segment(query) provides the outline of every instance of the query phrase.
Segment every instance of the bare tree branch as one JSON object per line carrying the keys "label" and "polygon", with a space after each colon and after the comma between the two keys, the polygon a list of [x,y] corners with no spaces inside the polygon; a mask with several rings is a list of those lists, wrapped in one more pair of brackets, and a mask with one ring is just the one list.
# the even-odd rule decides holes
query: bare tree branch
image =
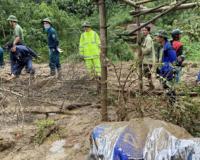
{"label": "bare tree branch", "polygon": [[[143,14],[143,13],[145,14],[146,12],[151,13],[156,13],[165,11],[171,8],[172,6],[169,5],[169,6],[164,7],[156,9],[157,10],[151,10],[154,8],[144,8],[140,11],[137,11],[133,10],[135,11],[130,11],[131,16],[132,15],[139,14]],[[197,2],[193,2],[195,3],[189,3],[183,4],[177,7],[176,10],[188,9],[193,8],[199,5],[199,3]]]}
{"label": "bare tree branch", "polygon": [[162,13],[154,17],[154,18],[143,24],[128,34],[129,35],[131,35],[139,30],[144,27],[156,20],[161,17],[167,14],[178,7],[179,6],[189,0],[184,0],[180,2],[170,8]]}

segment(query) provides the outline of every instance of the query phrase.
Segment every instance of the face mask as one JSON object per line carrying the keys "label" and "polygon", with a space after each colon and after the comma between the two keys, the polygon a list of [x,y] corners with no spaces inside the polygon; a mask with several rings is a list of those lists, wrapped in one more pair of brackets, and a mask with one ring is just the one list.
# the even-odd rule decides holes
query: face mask
{"label": "face mask", "polygon": [[44,24],[44,28],[46,32],[50,27],[50,25],[48,24]]}

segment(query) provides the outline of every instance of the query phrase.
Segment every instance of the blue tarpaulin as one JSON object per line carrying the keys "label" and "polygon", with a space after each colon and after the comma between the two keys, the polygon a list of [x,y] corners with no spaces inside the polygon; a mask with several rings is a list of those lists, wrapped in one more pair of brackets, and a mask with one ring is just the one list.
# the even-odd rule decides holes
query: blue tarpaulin
{"label": "blue tarpaulin", "polygon": [[197,160],[194,158],[200,159],[200,139],[192,140],[190,134],[182,128],[162,121],[154,120],[148,118],[132,120],[129,122],[117,122],[107,123],[101,124],[94,128],[91,135],[91,147],[90,154],[94,158],[91,160],[172,160],[171,157],[174,160]]}

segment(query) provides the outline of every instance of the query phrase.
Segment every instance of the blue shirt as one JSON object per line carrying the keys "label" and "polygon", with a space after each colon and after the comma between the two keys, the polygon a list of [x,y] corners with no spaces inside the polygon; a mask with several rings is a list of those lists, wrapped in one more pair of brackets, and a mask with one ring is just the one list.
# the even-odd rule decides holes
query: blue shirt
{"label": "blue shirt", "polygon": [[11,52],[12,56],[12,57],[11,61],[18,62],[24,62],[29,59],[32,59],[32,57],[35,57],[36,59],[37,55],[31,48],[30,50],[30,48],[23,45],[17,45],[16,48],[16,52],[12,53],[14,52]]}
{"label": "blue shirt", "polygon": [[48,45],[50,49],[57,49],[57,48],[59,44],[58,36],[57,35],[56,30],[52,27],[51,27],[47,30],[48,40]]}
{"label": "blue shirt", "polygon": [[171,45],[172,44],[168,41],[166,41],[163,48],[163,53],[162,62],[165,63],[172,63],[176,61],[177,57],[176,56],[176,52]]}

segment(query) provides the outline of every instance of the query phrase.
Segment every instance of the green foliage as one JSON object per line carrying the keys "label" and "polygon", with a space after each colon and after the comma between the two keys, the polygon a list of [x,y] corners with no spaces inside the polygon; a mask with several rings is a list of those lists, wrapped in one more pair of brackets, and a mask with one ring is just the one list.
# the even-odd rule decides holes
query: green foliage
{"label": "green foliage", "polygon": [[167,121],[169,121],[182,127],[183,127],[193,135],[195,136],[199,136],[200,134],[199,122],[198,119],[200,115],[200,110],[199,105],[200,105],[199,101],[195,101],[190,98],[192,97],[187,96],[183,98],[178,102],[178,103],[173,106],[168,107],[167,110],[168,111],[163,112],[163,114]]}
{"label": "green foliage", "polygon": [[[95,1],[91,0],[18,0],[16,4],[16,0],[0,0],[0,7],[1,11],[0,16],[0,38],[1,36],[0,42],[1,46],[11,39],[11,37],[13,30],[9,25],[6,19],[11,14],[15,15],[19,19],[19,23],[23,28],[25,35],[25,43],[36,51],[41,58],[36,62],[47,62],[48,60],[47,36],[43,29],[41,22],[42,18],[49,17],[52,21],[53,25],[58,32],[60,42],[60,46],[64,51],[61,55],[61,60],[64,61],[69,58],[74,58],[78,57],[78,48],[80,35],[82,31],[81,29],[81,25],[83,21],[87,20],[91,22],[94,30],[98,32],[99,28],[99,15],[98,8]],[[129,13],[133,8],[125,4],[118,0],[106,0],[108,35],[108,56],[113,60],[129,60],[133,59],[132,49],[128,46],[130,45],[119,35],[124,32],[127,24],[132,23],[133,20]],[[170,33],[173,28],[181,28],[184,32],[182,42],[183,40],[185,48],[188,52],[187,59],[194,60],[199,60],[200,58],[199,48],[200,34],[200,7],[195,8],[187,11],[177,11],[167,15],[156,21],[157,28],[166,30]],[[152,7],[165,3],[165,0],[159,0],[159,2],[146,3],[145,6]],[[150,14],[141,17],[142,21],[144,22],[152,18],[156,14]],[[174,2],[171,0],[166,2],[169,3]]]}
{"label": "green foliage", "polygon": [[50,119],[46,119],[44,120],[40,120],[36,121],[37,131],[36,137],[35,138],[35,142],[39,144],[41,144],[46,137],[46,133],[45,135],[46,131],[45,133],[46,129],[47,129],[54,125],[55,125],[55,121]]}
{"label": "green foliage", "polygon": [[[0,29],[0,36],[5,38],[1,40],[1,44],[4,44],[11,38],[13,29],[11,28],[6,20],[8,15],[12,14],[16,16],[19,20],[19,24],[20,24],[24,31],[25,37],[25,43],[39,53],[39,56],[42,58],[38,61],[47,61],[48,57],[47,36],[45,32],[43,31],[43,27],[40,21],[46,17],[49,17],[52,21],[53,26],[58,32],[60,40],[60,46],[65,52],[61,55],[61,59],[67,57],[72,54],[78,54],[78,46],[81,29],[80,31],[81,21],[76,17],[71,15],[69,16],[67,12],[60,10],[55,2],[50,5],[44,3],[36,4],[32,2],[26,3],[19,1],[19,3],[10,3],[11,1],[14,2],[14,0],[10,1],[4,1],[0,3],[5,7],[1,9],[5,11],[1,13],[1,19],[2,29]],[[10,13],[7,13],[9,10],[10,9]]]}
{"label": "green foliage", "polygon": [[91,16],[94,12],[96,8],[95,4],[93,3],[91,2],[93,1],[87,0],[61,0],[63,1],[59,0],[57,2],[57,4],[59,8],[60,9],[64,11],[65,11],[71,15],[76,15],[80,18],[88,17]]}
{"label": "green foliage", "polygon": [[200,58],[200,42],[192,41],[191,40],[189,37],[190,36],[184,36],[181,41],[183,42],[184,46],[184,50],[186,55],[186,59],[189,60],[193,61],[194,62],[199,62]]}
{"label": "green foliage", "polygon": [[[24,30],[25,38],[25,43],[39,54],[40,58],[37,62],[48,62],[48,57],[47,36],[40,21],[46,17],[49,17],[52,21],[53,26],[58,32],[59,37],[60,41],[60,46],[64,51],[61,55],[61,61],[65,61],[67,57],[71,57],[76,58],[78,54],[78,48],[80,35],[82,31],[81,26],[82,22],[86,20],[91,21],[94,30],[98,32],[99,28],[99,21],[98,8],[94,2],[89,0],[88,1],[76,0],[57,0],[51,1],[41,0],[18,0],[18,3],[14,0],[6,1],[8,0],[2,0],[0,3],[0,8],[2,12],[0,14],[1,21],[0,36],[2,37],[0,40],[1,45],[5,44],[6,42],[10,40],[12,35],[13,29],[9,25],[6,19],[11,14],[15,15],[19,19],[19,23]],[[109,0],[106,1],[108,14],[107,18],[109,27],[108,30],[108,38],[109,52],[108,54],[111,59],[120,60],[127,60],[132,59],[131,51],[127,43],[122,40],[118,40],[118,38],[116,35],[118,31],[117,27],[125,22],[131,21],[131,17],[129,14],[130,7],[122,5],[116,1]]]}
{"label": "green foliage", "polygon": [[[188,60],[197,61],[199,61],[200,59],[200,21],[200,16],[199,11],[200,13],[200,9],[199,7],[193,9],[191,13],[191,11],[186,11],[181,14],[178,18],[182,19],[181,20],[181,21],[177,19],[174,20],[173,26],[179,28],[183,30],[183,36],[181,40],[183,42],[186,53],[187,51],[186,55]],[[197,13],[199,14],[194,14]]]}
{"label": "green foliage", "polygon": [[108,56],[111,60],[116,61],[123,60],[127,61],[133,59],[133,54],[129,45],[121,39],[114,39],[109,41],[108,52]]}
{"label": "green foliage", "polygon": [[183,32],[182,36],[181,41],[184,45],[184,51],[186,54],[186,60],[199,61],[200,59],[200,25],[199,27],[200,21],[200,7],[197,7],[195,8],[183,11],[178,11],[172,13],[167,16],[165,16],[159,20],[158,20],[156,24],[158,25],[160,29],[164,29],[169,32],[170,34],[172,30],[178,28],[182,30]]}
{"label": "green foliage", "polygon": [[129,12],[131,9],[131,7],[122,5],[118,3],[114,2],[113,3],[109,2],[113,5],[109,5],[109,7],[107,11],[108,26],[108,56],[110,59],[115,61],[122,60],[128,61],[133,59],[133,54],[131,49],[128,43],[121,37],[119,35],[124,32],[123,28],[126,26],[123,24],[127,24],[131,22],[132,18],[129,14]]}
{"label": "green foliage", "polygon": [[176,92],[179,93],[183,93],[186,95],[184,96],[177,96],[177,102],[173,105],[172,106],[170,105],[163,110],[163,115],[166,120],[185,128],[188,131],[194,136],[195,136],[199,137],[200,133],[199,123],[200,109],[199,107],[200,105],[199,97],[191,97],[190,93],[193,92],[200,93],[200,88],[199,86],[195,86],[189,87],[185,84],[183,83],[176,86]]}

